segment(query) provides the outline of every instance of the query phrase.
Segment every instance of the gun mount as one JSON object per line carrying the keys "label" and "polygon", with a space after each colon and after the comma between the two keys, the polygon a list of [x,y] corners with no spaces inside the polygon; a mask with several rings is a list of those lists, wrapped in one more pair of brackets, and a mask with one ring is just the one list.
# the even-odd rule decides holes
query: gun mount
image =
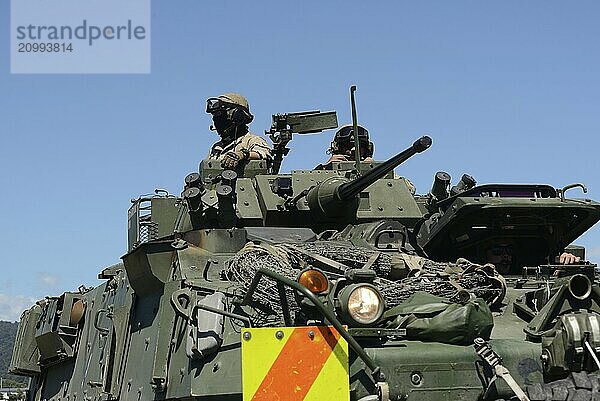
{"label": "gun mount", "polygon": [[311,111],[277,114],[272,115],[272,125],[270,130],[264,132],[269,136],[273,143],[273,160],[271,170],[272,174],[278,174],[284,157],[289,153],[290,149],[286,146],[292,139],[293,133],[302,134],[317,133],[327,129],[338,128],[337,115],[335,111],[325,112],[321,112],[318,110]]}
{"label": "gun mount", "polygon": [[332,177],[319,184],[308,191],[307,198],[308,204],[311,211],[321,218],[333,218],[355,214],[358,207],[358,200],[357,195],[405,161],[416,154],[424,151],[430,147],[432,143],[431,137],[423,136],[413,143],[411,147],[399,153],[383,163],[378,165],[363,175],[351,181],[343,177]]}

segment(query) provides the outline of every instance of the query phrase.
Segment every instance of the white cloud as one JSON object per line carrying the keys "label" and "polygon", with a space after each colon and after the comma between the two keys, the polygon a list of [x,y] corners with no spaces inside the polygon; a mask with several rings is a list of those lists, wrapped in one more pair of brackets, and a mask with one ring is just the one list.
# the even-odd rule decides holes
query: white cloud
{"label": "white cloud", "polygon": [[48,286],[52,287],[56,286],[56,285],[58,281],[58,277],[51,274],[47,272],[42,272],[38,273],[38,281],[44,286]]}
{"label": "white cloud", "polygon": [[22,312],[27,309],[34,305],[36,299],[31,297],[25,296],[11,296],[0,293],[0,320],[13,322],[19,320]]}

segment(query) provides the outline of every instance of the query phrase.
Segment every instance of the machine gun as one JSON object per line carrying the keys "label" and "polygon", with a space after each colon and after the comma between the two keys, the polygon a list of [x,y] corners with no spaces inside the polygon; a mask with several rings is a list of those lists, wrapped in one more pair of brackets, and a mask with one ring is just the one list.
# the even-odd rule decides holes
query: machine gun
{"label": "machine gun", "polygon": [[328,129],[338,128],[337,115],[335,111],[325,112],[315,111],[310,111],[280,114],[276,114],[272,115],[272,127],[264,133],[268,135],[273,143],[273,162],[271,168],[271,174],[278,174],[280,168],[284,157],[289,153],[288,143],[292,138],[293,133],[301,134],[316,133]]}

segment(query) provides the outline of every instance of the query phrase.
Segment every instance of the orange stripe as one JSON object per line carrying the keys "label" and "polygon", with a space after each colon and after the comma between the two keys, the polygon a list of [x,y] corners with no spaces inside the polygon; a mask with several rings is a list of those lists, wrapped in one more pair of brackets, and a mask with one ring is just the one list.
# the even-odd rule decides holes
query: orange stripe
{"label": "orange stripe", "polygon": [[[302,401],[318,376],[337,343],[340,336],[338,332],[326,327],[302,327],[294,330],[252,398],[252,401],[271,401],[275,400],[290,401]],[[315,338],[311,340],[307,333],[311,330],[315,331]]]}

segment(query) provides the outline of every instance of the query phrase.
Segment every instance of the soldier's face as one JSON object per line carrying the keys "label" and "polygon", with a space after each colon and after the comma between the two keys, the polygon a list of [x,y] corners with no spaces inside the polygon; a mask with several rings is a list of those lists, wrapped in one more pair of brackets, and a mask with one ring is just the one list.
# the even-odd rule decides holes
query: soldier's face
{"label": "soldier's face", "polygon": [[494,245],[487,249],[486,254],[487,262],[491,263],[495,266],[497,271],[501,274],[505,274],[509,272],[512,266],[513,262],[513,249],[512,245],[508,244],[497,244],[499,245]]}
{"label": "soldier's face", "polygon": [[353,161],[354,153],[354,149],[355,149],[353,144],[349,145],[351,146],[341,149],[343,154],[350,159],[352,159]]}
{"label": "soldier's face", "polygon": [[[355,160],[355,150],[354,141],[350,141],[346,146],[341,148],[340,151],[341,154],[345,155],[348,160],[353,161]],[[367,157],[368,147],[368,143],[363,143],[363,141],[360,141],[361,160],[363,160]]]}
{"label": "soldier's face", "polygon": [[229,120],[227,116],[227,112],[224,110],[220,111],[219,111],[212,114],[212,118],[214,126],[218,133],[222,136],[226,131],[230,124]]}

